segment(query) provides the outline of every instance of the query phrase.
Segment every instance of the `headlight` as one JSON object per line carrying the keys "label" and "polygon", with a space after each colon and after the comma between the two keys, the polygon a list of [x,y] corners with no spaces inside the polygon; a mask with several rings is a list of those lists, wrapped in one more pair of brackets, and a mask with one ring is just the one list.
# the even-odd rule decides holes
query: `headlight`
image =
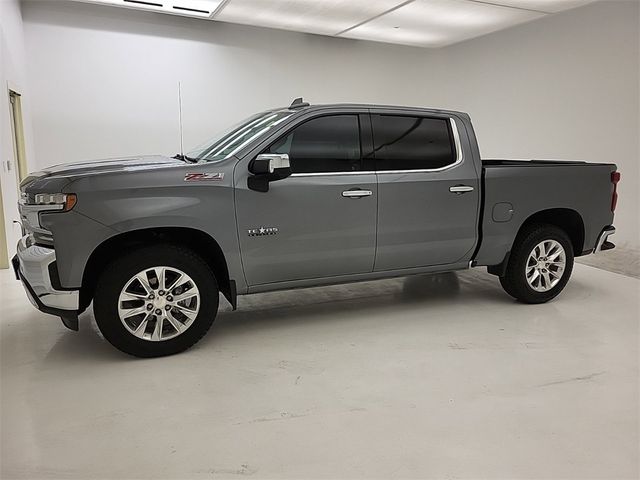
{"label": "headlight", "polygon": [[62,205],[62,211],[68,211],[72,209],[77,202],[77,198],[75,194],[55,193],[52,194],[48,193],[42,193],[34,195],[34,205]]}

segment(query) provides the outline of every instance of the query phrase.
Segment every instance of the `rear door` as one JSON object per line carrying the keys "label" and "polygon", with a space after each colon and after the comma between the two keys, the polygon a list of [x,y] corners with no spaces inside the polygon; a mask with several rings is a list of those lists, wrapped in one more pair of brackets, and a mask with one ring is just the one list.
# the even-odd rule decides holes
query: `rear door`
{"label": "rear door", "polygon": [[[374,262],[377,190],[375,173],[362,171],[362,150],[360,134],[361,117],[368,122],[368,116],[355,113],[336,113],[317,115],[304,118],[238,164],[235,174],[237,223],[243,265],[247,282],[251,286],[273,283],[372,272]],[[247,189],[246,183],[248,162],[259,153],[285,153],[289,155],[293,175],[287,178],[269,183],[269,191],[264,193]],[[370,129],[366,141],[371,142]]]}
{"label": "rear door", "polygon": [[461,136],[462,123],[455,118],[444,115],[418,115],[414,113],[373,111],[371,118],[373,127],[375,166],[377,174],[379,195],[377,245],[375,271],[380,271],[427,266],[458,264],[469,260],[476,245],[479,198],[479,180],[472,159],[463,155]]}

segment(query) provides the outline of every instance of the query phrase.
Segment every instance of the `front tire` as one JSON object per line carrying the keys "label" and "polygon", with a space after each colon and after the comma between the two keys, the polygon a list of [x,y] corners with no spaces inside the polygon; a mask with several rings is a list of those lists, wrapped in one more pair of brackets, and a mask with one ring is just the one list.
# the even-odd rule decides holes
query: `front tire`
{"label": "front tire", "polygon": [[535,304],[544,303],[556,297],[565,287],[571,275],[574,261],[573,248],[570,239],[565,231],[553,225],[545,224],[536,224],[525,228],[517,237],[510,255],[505,275],[500,277],[500,282],[504,290],[513,297],[525,303]]}
{"label": "front tire", "polygon": [[207,333],[217,314],[219,298],[219,292],[215,276],[205,261],[191,250],[173,245],[155,245],[136,250],[122,256],[108,266],[99,279],[94,298],[94,312],[97,324],[104,337],[114,346],[125,353],[139,357],[154,357],[170,355],[184,351],[196,343]]}

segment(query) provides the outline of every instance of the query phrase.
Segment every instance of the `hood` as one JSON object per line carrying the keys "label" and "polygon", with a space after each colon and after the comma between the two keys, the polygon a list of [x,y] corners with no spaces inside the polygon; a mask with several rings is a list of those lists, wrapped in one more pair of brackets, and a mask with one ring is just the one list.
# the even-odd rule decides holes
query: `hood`
{"label": "hood", "polygon": [[183,161],[176,158],[165,157],[161,155],[144,155],[146,156],[133,157],[111,158],[104,160],[92,160],[84,162],[65,163],[58,165],[54,165],[39,172],[32,173],[29,177],[57,176],[66,177],[72,177],[88,175],[96,175],[100,173],[126,172],[131,171],[152,169],[174,165],[184,165]]}
{"label": "hood", "polygon": [[40,171],[32,173],[22,181],[21,188],[34,181],[47,178],[60,177],[70,180],[82,176],[90,176],[105,173],[130,172],[175,166],[186,165],[183,161],[169,157],[156,155],[157,156],[143,156],[116,158],[112,159],[77,162],[52,166]]}

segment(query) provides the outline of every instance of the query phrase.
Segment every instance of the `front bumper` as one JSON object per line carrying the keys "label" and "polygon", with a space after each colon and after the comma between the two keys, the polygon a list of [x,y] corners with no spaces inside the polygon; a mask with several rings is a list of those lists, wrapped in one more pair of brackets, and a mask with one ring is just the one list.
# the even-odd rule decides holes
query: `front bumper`
{"label": "front bumper", "polygon": [[21,280],[30,301],[38,310],[48,314],[59,316],[67,327],[78,331],[79,290],[65,289],[57,285],[56,255],[55,249],[32,244],[33,240],[30,235],[26,235],[18,242],[17,253],[12,260],[13,268],[17,278]]}

